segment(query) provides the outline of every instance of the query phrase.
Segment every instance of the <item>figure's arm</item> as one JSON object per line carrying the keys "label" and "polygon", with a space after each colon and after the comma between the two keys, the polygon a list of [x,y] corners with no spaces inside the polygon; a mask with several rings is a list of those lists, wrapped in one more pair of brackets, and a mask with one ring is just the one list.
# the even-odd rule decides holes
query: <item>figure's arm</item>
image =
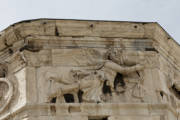
{"label": "figure's arm", "polygon": [[128,67],[120,66],[120,65],[110,61],[107,61],[104,66],[107,68],[111,69],[115,71],[123,74],[127,74],[132,72],[139,71],[144,69],[144,66],[140,64],[139,64],[132,66]]}

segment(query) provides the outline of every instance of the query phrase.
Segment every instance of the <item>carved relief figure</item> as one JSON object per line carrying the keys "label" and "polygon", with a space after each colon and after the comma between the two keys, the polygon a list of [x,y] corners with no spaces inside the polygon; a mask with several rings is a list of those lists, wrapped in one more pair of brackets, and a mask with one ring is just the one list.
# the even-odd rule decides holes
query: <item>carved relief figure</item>
{"label": "carved relief figure", "polygon": [[[118,83],[114,84],[115,83],[114,78],[115,80],[116,75],[120,74],[121,75],[126,75],[134,73],[138,74],[139,77],[141,73],[137,72],[140,71],[144,69],[144,67],[143,63],[139,63],[143,61],[143,59],[139,57],[141,57],[140,53],[131,52],[129,53],[122,53],[122,51],[116,50],[118,51],[113,50],[109,50],[105,55],[104,59],[94,59],[91,54],[87,54],[87,56],[91,62],[91,66],[95,65],[97,66],[90,70],[80,69],[82,70],[72,70],[74,69],[69,70],[67,74],[65,76],[64,74],[57,77],[57,75],[54,75],[50,73],[50,76],[46,76],[49,81],[50,79],[59,83],[62,86],[55,93],[51,94],[49,98],[51,98],[54,96],[58,96],[61,102],[65,101],[63,96],[68,93],[73,94],[75,100],[73,101],[78,102],[79,100],[77,94],[79,90],[83,91],[82,98],[81,98],[83,102],[101,102],[106,101],[107,93],[105,97],[104,94],[103,88],[105,84],[108,89],[110,97],[112,95],[111,92],[117,92],[121,93],[125,91],[126,91],[126,87],[122,84],[127,81],[115,81]],[[131,93],[136,97],[142,97],[140,82],[138,79],[136,83],[135,81],[134,91]],[[106,72],[109,71],[114,75],[110,75]],[[130,54],[131,55],[136,59],[129,58]],[[108,75],[112,77],[109,80]]]}
{"label": "carved relief figure", "polygon": [[[105,67],[110,69],[116,72],[116,77],[115,75],[113,80],[114,86],[114,90],[111,91],[115,91],[113,92],[118,93],[118,96],[125,97],[126,95],[127,99],[125,101],[131,100],[135,99],[140,100],[144,97],[143,80],[144,81],[142,77],[142,70],[144,69],[145,59],[143,53],[141,52],[128,51],[124,52],[122,50],[116,49],[117,50],[112,50],[108,51],[107,58],[112,61],[108,62],[107,62]],[[120,96],[122,95],[125,95],[125,96]],[[112,84],[111,85],[112,87]]]}
{"label": "carved relief figure", "polygon": [[[100,101],[101,91],[103,83],[104,77],[104,73],[100,71],[90,70],[70,70],[68,74],[67,75],[63,75],[59,77],[58,78],[56,74],[54,79],[54,74],[53,77],[51,73],[49,73],[48,79],[50,79],[60,84],[60,86],[59,90],[55,91],[55,93],[51,93],[50,98],[55,97],[53,96],[58,96],[58,101],[65,102],[63,95],[67,94],[71,94],[74,96],[74,100],[75,102],[79,102],[79,100],[77,94],[79,90],[82,90],[83,92],[82,100],[88,102],[95,102]],[[69,82],[68,79],[72,78],[71,79]],[[68,80],[62,78],[69,78],[67,79]]]}

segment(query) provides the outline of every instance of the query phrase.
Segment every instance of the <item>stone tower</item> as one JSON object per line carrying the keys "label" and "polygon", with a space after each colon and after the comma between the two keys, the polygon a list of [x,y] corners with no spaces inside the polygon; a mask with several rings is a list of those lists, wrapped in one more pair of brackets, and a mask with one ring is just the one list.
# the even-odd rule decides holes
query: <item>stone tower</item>
{"label": "stone tower", "polygon": [[70,20],[40,19],[36,20],[23,21],[12,25],[0,33],[0,120],[179,120],[178,115],[180,92],[180,47],[161,27],[158,23],[126,22],[100,21]]}

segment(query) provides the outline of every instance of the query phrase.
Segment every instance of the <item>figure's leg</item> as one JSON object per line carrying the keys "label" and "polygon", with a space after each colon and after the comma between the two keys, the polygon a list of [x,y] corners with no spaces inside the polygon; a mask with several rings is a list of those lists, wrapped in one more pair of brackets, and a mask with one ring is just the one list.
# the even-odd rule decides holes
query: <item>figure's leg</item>
{"label": "figure's leg", "polygon": [[[50,102],[50,103],[64,103],[65,102],[61,88],[56,91],[56,92],[52,93],[48,96],[48,102]],[[55,101],[53,99],[55,99]],[[53,100],[53,101],[52,101]]]}
{"label": "figure's leg", "polygon": [[59,95],[58,97],[57,95],[57,103],[65,103],[65,100],[63,95]]}
{"label": "figure's leg", "polygon": [[74,101],[75,103],[79,103],[79,101],[78,97],[77,92],[74,92],[72,93],[74,97]]}

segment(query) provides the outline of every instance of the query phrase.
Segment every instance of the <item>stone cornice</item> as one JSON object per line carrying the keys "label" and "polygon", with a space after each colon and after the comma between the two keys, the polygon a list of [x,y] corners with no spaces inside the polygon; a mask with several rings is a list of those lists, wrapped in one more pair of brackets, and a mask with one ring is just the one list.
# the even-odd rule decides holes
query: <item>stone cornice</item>
{"label": "stone cornice", "polygon": [[[166,57],[178,70],[180,67],[180,51],[179,53],[180,48],[178,44],[173,39],[158,23],[146,22],[148,23],[140,22],[130,22],[108,21],[98,21],[80,20],[76,20],[44,19],[39,19],[35,20],[31,20],[19,22],[12,25],[0,33],[0,55],[7,56],[13,52],[15,53],[17,51],[21,48],[27,45],[30,40],[34,39],[35,42],[32,44],[36,45],[36,42],[40,42],[45,42],[46,37],[52,38],[52,41],[46,41],[46,43],[57,42],[65,40],[64,44],[68,46],[68,44],[72,45],[72,40],[78,39],[82,42],[87,43],[94,40],[94,45],[96,40],[100,40],[102,43],[104,39],[104,41],[115,45],[117,40],[128,43],[127,40],[140,40],[149,42],[149,40],[153,40],[153,45],[159,53]],[[86,41],[82,39],[86,39],[90,38],[90,41]],[[69,44],[67,39],[69,39]],[[44,35],[44,39],[42,39]],[[40,39],[38,40],[36,41],[36,39]]]}

